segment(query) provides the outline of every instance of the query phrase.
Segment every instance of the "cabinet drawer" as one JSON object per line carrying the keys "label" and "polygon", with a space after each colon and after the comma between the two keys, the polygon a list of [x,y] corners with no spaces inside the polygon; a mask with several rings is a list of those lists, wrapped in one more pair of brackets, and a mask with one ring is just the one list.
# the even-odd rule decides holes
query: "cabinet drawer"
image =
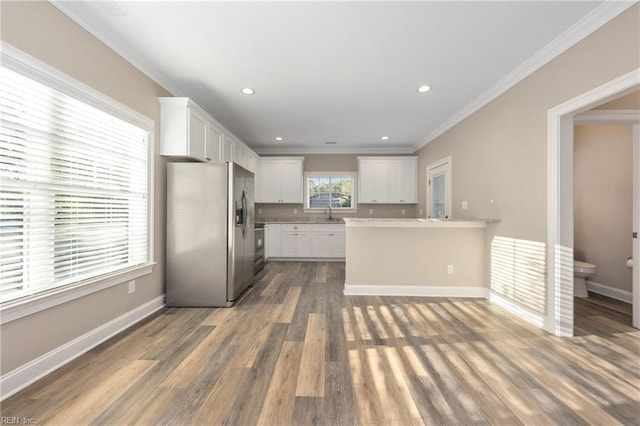
{"label": "cabinet drawer", "polygon": [[282,231],[286,232],[299,231],[309,231],[310,229],[310,225],[308,224],[282,224],[281,227]]}
{"label": "cabinet drawer", "polygon": [[313,224],[315,225],[311,225],[314,232],[318,232],[337,233],[341,232],[344,233],[345,231],[345,225],[341,224]]}

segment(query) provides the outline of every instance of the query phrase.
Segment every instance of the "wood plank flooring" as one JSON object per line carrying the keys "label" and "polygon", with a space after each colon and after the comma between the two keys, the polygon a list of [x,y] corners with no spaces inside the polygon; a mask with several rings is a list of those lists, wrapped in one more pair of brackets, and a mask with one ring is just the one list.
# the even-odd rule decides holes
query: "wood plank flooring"
{"label": "wood plank flooring", "polygon": [[471,299],[384,297],[344,297],[344,263],[268,262],[251,291],[234,308],[168,308],[97,347],[2,403],[2,417],[30,418],[36,424],[153,425],[314,425],[456,425],[550,425],[555,424],[640,425],[640,331],[631,327],[627,314],[598,301],[576,301],[576,338],[557,338],[537,329],[483,300]]}

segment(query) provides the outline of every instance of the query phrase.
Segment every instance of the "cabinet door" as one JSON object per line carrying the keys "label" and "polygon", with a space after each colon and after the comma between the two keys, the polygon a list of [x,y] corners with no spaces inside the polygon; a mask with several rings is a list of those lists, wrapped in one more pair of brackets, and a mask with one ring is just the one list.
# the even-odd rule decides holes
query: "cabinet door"
{"label": "cabinet door", "polygon": [[[323,231],[314,231],[311,236],[311,257],[316,257],[327,258],[331,256],[331,236],[329,232]],[[317,226],[323,226],[322,224]]]}
{"label": "cabinet door", "polygon": [[265,258],[276,257],[282,257],[282,235],[281,226],[276,224],[267,224],[265,227]]}
{"label": "cabinet door", "polygon": [[201,116],[196,111],[189,109],[189,122],[188,147],[189,151],[188,154],[190,157],[204,161],[206,160],[206,135],[207,123],[205,118]]}
{"label": "cabinet door", "polygon": [[388,161],[384,159],[380,160],[361,160],[358,165],[359,182],[359,202],[364,203],[386,203],[388,199]]}
{"label": "cabinet door", "polygon": [[282,251],[281,254],[282,257],[297,257],[297,243],[296,239],[297,233],[296,231],[282,231],[281,234]]}
{"label": "cabinet door", "polygon": [[233,149],[234,151],[233,141],[228,138],[229,137],[224,137],[223,140],[223,144],[221,152],[222,156],[221,162],[232,162],[234,161],[233,154],[234,154]]}
{"label": "cabinet door", "polygon": [[403,198],[405,203],[409,203],[416,204],[418,201],[418,163],[417,158],[411,158],[405,159],[404,174],[403,176],[404,180],[404,194]]}
{"label": "cabinet door", "polygon": [[221,158],[221,144],[223,136],[221,131],[214,127],[209,124],[207,128],[206,141],[206,150],[205,152],[207,161],[215,163],[219,163]]}
{"label": "cabinet door", "polygon": [[260,185],[261,191],[261,202],[266,203],[277,203],[282,202],[280,195],[280,170],[279,163],[275,161],[263,161],[261,163],[261,181]]}
{"label": "cabinet door", "polygon": [[296,252],[295,257],[311,257],[311,233],[307,231],[296,232]]}
{"label": "cabinet door", "polygon": [[391,159],[388,164],[388,203],[405,203],[405,172],[404,170],[406,162],[401,159]]}
{"label": "cabinet door", "polygon": [[283,160],[279,162],[280,201],[286,203],[303,203],[303,170],[302,163],[297,160]]}
{"label": "cabinet door", "polygon": [[330,257],[341,258],[346,258],[346,233],[340,232],[331,234],[330,245]]}

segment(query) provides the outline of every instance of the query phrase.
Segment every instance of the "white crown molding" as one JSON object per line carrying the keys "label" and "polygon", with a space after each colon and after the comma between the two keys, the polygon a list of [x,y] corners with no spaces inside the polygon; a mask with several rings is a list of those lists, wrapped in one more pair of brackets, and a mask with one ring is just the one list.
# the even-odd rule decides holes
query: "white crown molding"
{"label": "white crown molding", "polygon": [[511,88],[549,62],[635,4],[639,0],[624,0],[622,1],[606,1],[597,7],[591,12],[515,69],[501,80],[463,108],[427,135],[424,140],[414,147],[414,151],[417,151],[490,102]]}
{"label": "white crown molding", "polygon": [[129,47],[125,42],[115,35],[107,28],[86,14],[87,2],[76,1],[49,0],[50,3],[68,17],[115,52],[140,71],[174,96],[186,96],[186,92],[165,77],[159,69],[142,55],[131,52]]}
{"label": "white crown molding", "polygon": [[412,154],[416,151],[411,147],[361,147],[363,148],[354,147],[336,148],[338,147],[328,148],[298,147],[295,146],[291,147],[267,148],[251,148],[257,153],[261,155],[269,155],[320,154],[406,154]]}
{"label": "white crown molding", "polygon": [[640,110],[590,110],[581,114],[574,116],[574,124],[579,125],[602,124],[626,124],[631,125],[636,124],[640,124]]}

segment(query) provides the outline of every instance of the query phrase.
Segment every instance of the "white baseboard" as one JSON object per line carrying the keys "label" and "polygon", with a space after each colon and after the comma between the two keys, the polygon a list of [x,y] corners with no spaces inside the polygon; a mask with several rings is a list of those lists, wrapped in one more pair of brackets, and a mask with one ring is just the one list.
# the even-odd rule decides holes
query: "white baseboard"
{"label": "white baseboard", "polygon": [[510,299],[495,292],[491,291],[489,294],[488,298],[491,303],[504,309],[518,317],[534,325],[539,328],[544,328],[545,319],[545,315],[531,310],[522,306]]}
{"label": "white baseboard", "polygon": [[632,294],[631,292],[608,286],[598,283],[591,281],[587,281],[587,287],[588,291],[589,291],[609,297],[618,300],[628,303],[633,303]]}
{"label": "white baseboard", "polygon": [[48,374],[71,361],[101,343],[164,307],[164,294],[104,324],[53,350],[7,373],[0,377],[0,402]]}
{"label": "white baseboard", "polygon": [[489,294],[489,289],[484,287],[458,287],[434,286],[382,285],[357,285],[345,283],[344,294],[352,296],[359,295],[390,296],[438,297],[482,298],[487,298]]}

